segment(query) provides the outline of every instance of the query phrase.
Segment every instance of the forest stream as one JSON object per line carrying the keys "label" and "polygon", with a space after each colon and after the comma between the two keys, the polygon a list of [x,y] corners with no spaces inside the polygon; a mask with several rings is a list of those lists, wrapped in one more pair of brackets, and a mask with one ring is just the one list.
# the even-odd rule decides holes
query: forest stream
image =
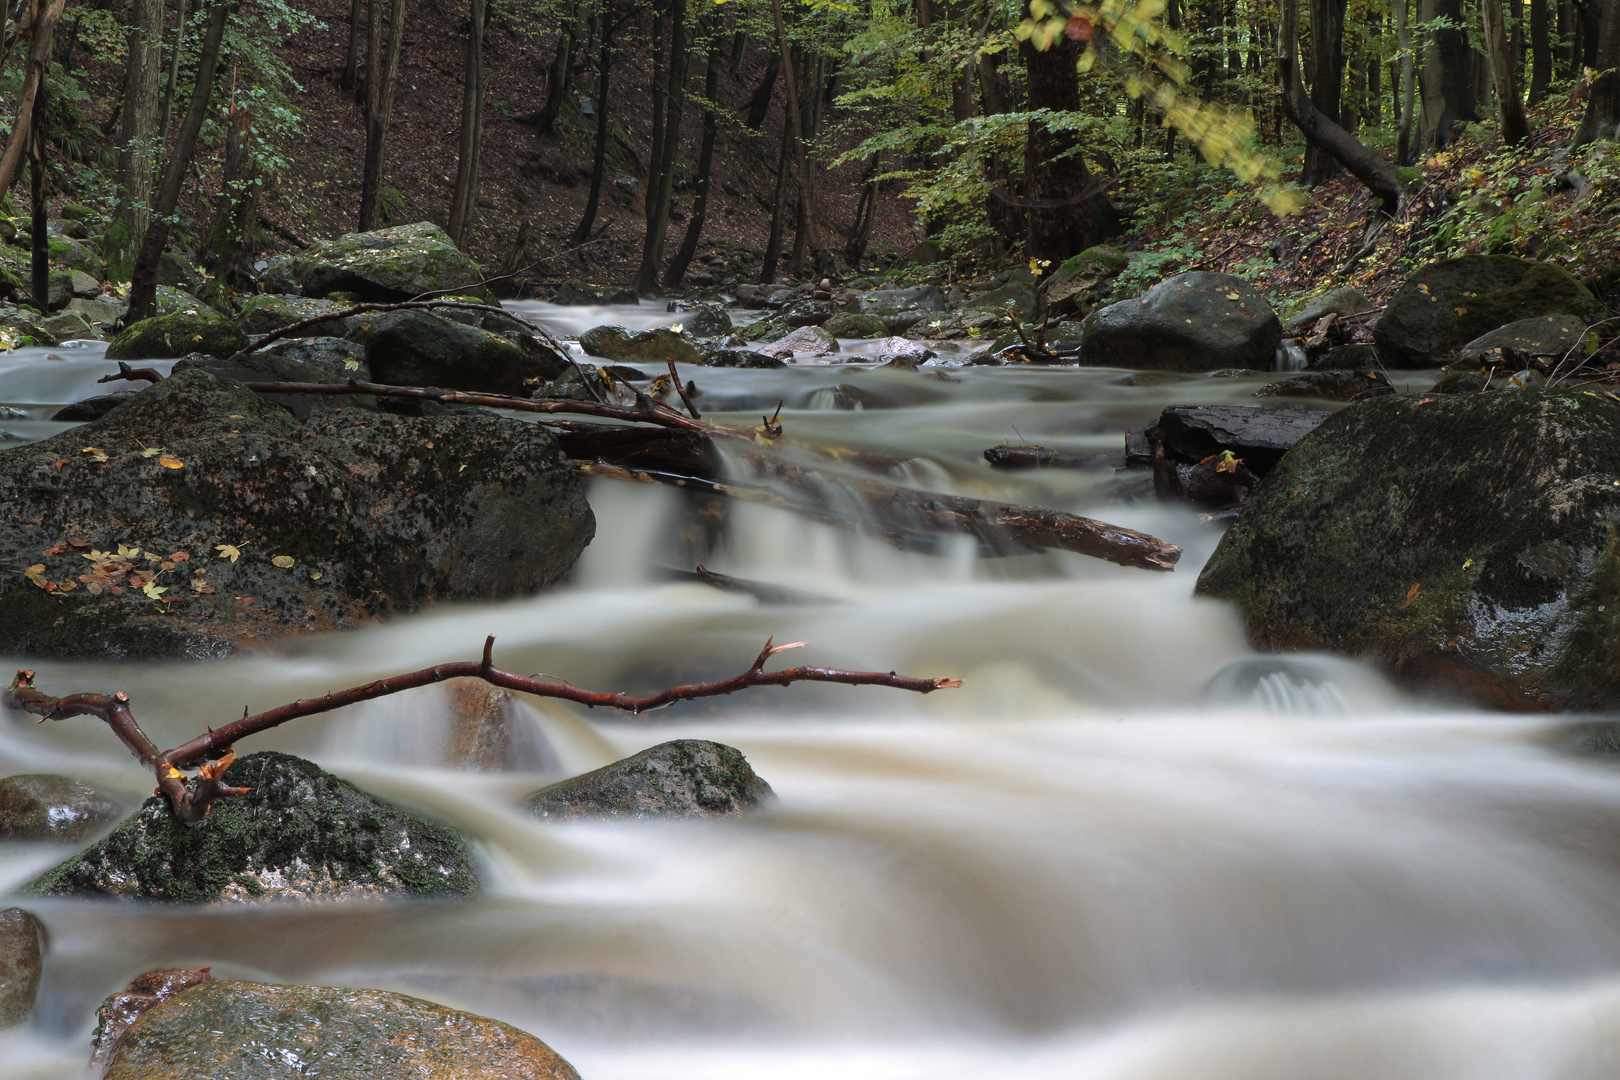
{"label": "forest stream", "polygon": [[[767,639],[811,642],[790,661],[963,679],[963,688],[928,694],[810,684],[752,691],[633,718],[534,700],[522,706],[534,771],[480,774],[443,768],[447,699],[437,686],[295,722],[241,747],[300,753],[377,795],[456,825],[476,838],[485,895],[467,903],[304,903],[189,910],[115,902],[29,901],[50,934],[43,983],[30,1027],[0,1035],[0,1075],[9,1080],[81,1077],[98,1002],[151,967],[211,965],[216,977],[395,989],[500,1019],[539,1035],[590,1080],[968,1080],[1433,1080],[1614,1077],[1620,1052],[1620,784],[1609,760],[1576,754],[1571,719],[1477,712],[1408,696],[1367,667],[1323,656],[1256,654],[1232,610],[1191,593],[1222,528],[1111,469],[996,472],[980,456],[1002,440],[1101,454],[1169,404],[1243,402],[1272,377],[1136,376],[1116,369],[939,368],[920,372],[806,363],[770,371],[687,368],[706,419],[747,427],[781,403],[788,438],[912,458],[884,478],[925,489],[1066,509],[1154,534],[1186,549],[1173,574],[1130,569],[1064,552],[981,559],[966,539],[927,555],[758,505],[732,505],[724,532],[704,548],[673,489],[596,480],[588,491],[598,535],[565,585],[527,600],[441,608],[371,629],[286,643],[281,653],[200,664],[27,662],[53,692],[128,690],[152,738],[166,747],[253,710],[450,660],[474,659],[491,633],[498,666],[606,690],[645,690],[742,671]],[[545,783],[686,735],[738,746],[779,799],[746,818],[677,824],[543,824],[520,812],[519,798]],[[0,712],[0,774],[66,772],[135,807],[153,779],[95,719],[44,723]],[[0,428],[29,441],[66,428],[42,417],[101,390],[102,344],[0,356],[0,403],[23,412]],[[607,321],[639,328],[669,317],[660,308],[576,309],[513,305],[564,334]],[[0,890],[13,891],[71,854],[70,847],[0,845]],[[671,577],[693,565],[791,591],[779,604]],[[1398,372],[1401,388],[1427,386],[1434,372]]]}

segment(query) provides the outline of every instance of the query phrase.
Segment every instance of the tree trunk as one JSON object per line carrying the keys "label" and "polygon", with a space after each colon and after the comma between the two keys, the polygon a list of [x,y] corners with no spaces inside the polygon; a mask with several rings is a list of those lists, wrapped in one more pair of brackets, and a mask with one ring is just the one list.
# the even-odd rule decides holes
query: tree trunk
{"label": "tree trunk", "polygon": [[699,161],[694,186],[693,205],[682,244],[668,267],[664,280],[665,287],[678,287],[696,253],[705,222],[715,144],[717,137],[718,88],[720,71],[724,61],[717,38],[718,28],[711,26],[708,31],[712,36],[704,85],[705,108]]}
{"label": "tree trunk", "polygon": [[120,133],[122,193],[112,224],[103,241],[103,254],[112,280],[127,281],[136,249],[149,223],[162,79],[161,43],[164,14],[163,0],[137,0],[132,13],[135,23],[129,34],[129,61]]}
{"label": "tree trunk", "polygon": [[349,26],[344,69],[338,84],[343,91],[356,91],[358,79],[360,44],[364,26],[365,0],[350,0]]}
{"label": "tree trunk", "polygon": [[169,70],[164,90],[159,129],[159,147],[167,147],[171,124],[173,104],[178,91],[180,60],[184,50],[188,19],[187,0],[177,0],[177,19],[174,43],[169,60]]}
{"label": "tree trunk", "polygon": [[139,248],[132,276],[126,325],[151,316],[155,305],[156,278],[162,254],[167,243],[170,226],[201,127],[207,113],[219,60],[225,27],[241,0],[216,0],[212,7],[199,55],[192,97],[165,170],[152,221]]}
{"label": "tree trunk", "polygon": [[[1117,215],[1079,152],[1058,158],[1079,147],[1081,141],[1073,132],[1054,132],[1043,124],[1031,123],[1026,140],[1024,176],[1028,226],[1027,255],[1056,264],[1112,236],[1118,229]],[[1061,36],[1047,51],[1038,50],[1027,39],[1020,46],[1026,65],[1026,79],[1029,110],[1080,111],[1077,65],[1081,47],[1066,36]]]}
{"label": "tree trunk", "polygon": [[1620,60],[1620,0],[1606,0],[1603,7],[1601,28],[1598,37],[1596,64],[1597,74],[1593,81],[1586,111],[1575,140],[1575,146],[1581,146],[1600,138],[1614,139],[1620,128]]}
{"label": "tree trunk", "polygon": [[828,257],[817,228],[814,211],[814,179],[809,167],[807,146],[802,125],[803,115],[780,0],[771,0],[772,18],[782,62],[784,87],[786,98],[788,124],[793,136],[791,140],[794,153],[796,178],[798,183],[800,208],[799,218],[804,241],[818,270],[827,265]]}
{"label": "tree trunk", "polygon": [[758,132],[763,124],[773,97],[775,85],[780,75],[781,65],[781,55],[774,51],[767,57],[765,74],[751,96],[746,108],[745,127]]}
{"label": "tree trunk", "polygon": [[1555,51],[1560,75],[1565,78],[1572,78],[1576,75],[1575,63],[1574,32],[1576,21],[1572,0],[1556,0],[1558,46]]}
{"label": "tree trunk", "polygon": [[49,312],[49,287],[50,267],[45,157],[46,148],[44,108],[49,90],[42,79],[32,102],[30,125],[23,137],[29,141],[31,192],[30,238],[31,242],[31,292],[35,304],[43,314]]}
{"label": "tree trunk", "polygon": [[600,203],[601,191],[606,171],[605,156],[609,133],[609,95],[613,54],[612,33],[604,14],[600,28],[598,56],[598,80],[596,108],[596,126],[593,156],[592,178],[587,203],[580,222],[570,239],[569,246],[577,249],[588,240]]}
{"label": "tree trunk", "polygon": [[[1342,89],[1345,61],[1343,46],[1346,0],[1310,0],[1311,22],[1310,28],[1312,79],[1310,101],[1316,112],[1334,121],[1342,118]],[[1338,171],[1338,160],[1324,148],[1313,143],[1307,146],[1302,176],[1302,183],[1314,187],[1332,178]]]}
{"label": "tree trunk", "polygon": [[1506,31],[1501,0],[1480,0],[1484,37],[1493,85],[1497,99],[1502,138],[1507,145],[1516,146],[1528,139],[1529,130],[1519,93],[1514,63]]}
{"label": "tree trunk", "polygon": [[204,262],[214,274],[218,285],[240,287],[248,283],[247,265],[251,258],[261,185],[256,162],[253,158],[251,136],[252,112],[244,107],[235,107],[231,112],[222,171],[221,193],[217,201],[215,220],[209,231]]}
{"label": "tree trunk", "polygon": [[[460,246],[476,209],[477,190],[485,80],[483,57],[483,37],[486,7],[485,0],[469,0],[469,34],[464,73],[464,98],[462,107],[458,164],[452,196],[447,233],[455,244]],[[559,51],[565,51],[559,42]]]}
{"label": "tree trunk", "polygon": [[674,163],[679,148],[681,123],[683,119],[688,56],[686,41],[686,0],[670,0],[670,52],[666,75],[669,98],[666,109],[665,129],[658,147],[661,155],[653,161],[649,184],[648,220],[642,260],[633,284],[638,292],[651,293],[658,287],[665,248],[672,200]]}
{"label": "tree trunk", "polygon": [[877,151],[867,172],[868,179],[863,187],[861,199],[858,205],[856,219],[845,249],[846,259],[853,271],[859,272],[860,264],[869,245],[875,222],[879,192],[879,181],[875,178],[881,174],[882,152]]}
{"label": "tree trunk", "polygon": [[649,171],[644,199],[644,212],[650,220],[653,213],[654,198],[658,177],[657,168],[662,158],[668,78],[664,36],[665,22],[663,5],[655,6],[651,32],[653,55],[651,83],[651,144],[648,157]]}
{"label": "tree trunk", "polygon": [[[406,0],[392,0],[386,59],[374,50],[368,57],[366,133],[367,137],[358,224],[358,232],[369,232],[378,229],[381,209],[382,175],[387,131],[391,118],[400,63]],[[374,20],[371,35],[372,44],[380,43],[380,26]],[[380,9],[381,0],[372,0]]]}
{"label": "tree trunk", "polygon": [[[1429,30],[1430,38],[1422,54],[1422,113],[1420,127],[1419,152],[1434,152],[1446,146],[1455,136],[1461,123],[1477,120],[1476,103],[1470,72],[1470,50],[1466,29],[1436,29]],[[1442,17],[1450,18],[1458,27],[1465,26],[1463,0],[1420,0],[1420,21],[1428,23]]]}
{"label": "tree trunk", "polygon": [[559,35],[556,53],[548,73],[548,98],[537,115],[535,126],[537,136],[550,136],[553,132],[556,119],[572,88],[572,68],[580,44],[581,10],[579,3],[571,3]]}
{"label": "tree trunk", "polygon": [[9,190],[21,165],[22,159],[29,146],[29,133],[36,97],[40,92],[50,59],[54,29],[64,9],[66,0],[34,0],[29,51],[17,115],[5,153],[0,159],[0,199]]}
{"label": "tree trunk", "polygon": [[1400,64],[1397,145],[1396,163],[1400,165],[1410,165],[1414,159],[1411,137],[1415,110],[1416,81],[1412,39],[1409,23],[1409,12],[1413,0],[1394,0],[1399,50],[1401,55]]}
{"label": "tree trunk", "polygon": [[1306,140],[1331,155],[1379,198],[1386,213],[1393,214],[1399,205],[1400,189],[1394,166],[1369,150],[1330,118],[1318,112],[1304,89],[1298,68],[1297,47],[1298,0],[1281,0],[1278,48],[1278,64],[1283,106]]}
{"label": "tree trunk", "polygon": [[777,172],[772,205],[772,213],[768,239],[761,265],[760,285],[767,285],[774,282],[783,244],[786,192],[786,178],[788,170],[792,117],[785,104],[783,114],[783,128],[777,163]]}
{"label": "tree trunk", "polygon": [[1546,97],[1552,77],[1552,53],[1550,39],[1549,0],[1530,0],[1530,45],[1532,74],[1530,82],[1528,104],[1533,107],[1539,104]]}

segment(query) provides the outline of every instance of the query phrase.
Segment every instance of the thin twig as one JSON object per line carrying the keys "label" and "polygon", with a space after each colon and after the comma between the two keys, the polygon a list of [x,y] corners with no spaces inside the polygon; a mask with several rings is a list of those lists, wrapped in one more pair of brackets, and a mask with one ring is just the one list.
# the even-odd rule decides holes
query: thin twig
{"label": "thin twig", "polygon": [[152,368],[131,369],[128,364],[122,361],[118,361],[118,373],[107,375],[97,380],[97,384],[119,381],[147,381],[154,384],[163,380],[163,375]]}
{"label": "thin twig", "polygon": [[678,374],[674,358],[666,358],[670,377],[679,396],[693,420],[700,420],[701,416],[689,396],[687,391]]}

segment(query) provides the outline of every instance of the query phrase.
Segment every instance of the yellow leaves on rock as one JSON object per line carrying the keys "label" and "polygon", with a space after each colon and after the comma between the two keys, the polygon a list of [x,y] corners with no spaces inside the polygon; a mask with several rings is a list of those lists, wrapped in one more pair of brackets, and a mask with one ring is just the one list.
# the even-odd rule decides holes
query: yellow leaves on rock
{"label": "yellow leaves on rock", "polygon": [[144,458],[149,458],[160,455],[164,452],[162,448],[158,447],[146,448],[142,450],[141,455]]}
{"label": "yellow leaves on rock", "polygon": [[1399,605],[1402,611],[1412,604],[1419,596],[1421,589],[1421,583],[1414,583],[1410,587],[1403,602]]}
{"label": "yellow leaves on rock", "polygon": [[1221,459],[1216,465],[1216,471],[1235,474],[1238,468],[1242,464],[1244,459],[1236,457],[1232,451],[1228,450],[1222,453]]}
{"label": "yellow leaves on rock", "polygon": [[158,586],[155,582],[149,582],[141,587],[141,591],[148,597],[155,600],[168,590],[167,587]]}
{"label": "yellow leaves on rock", "polygon": [[24,572],[24,576],[35,585],[47,591],[54,591],[54,584],[45,577],[45,564],[35,564],[28,567]]}
{"label": "yellow leaves on rock", "polygon": [[280,568],[286,569],[295,566],[295,558],[285,555],[278,555],[271,558],[272,564]]}
{"label": "yellow leaves on rock", "polygon": [[215,545],[215,550],[219,553],[218,557],[222,559],[227,559],[234,564],[237,562],[241,555],[240,549],[237,545],[227,544]]}
{"label": "yellow leaves on rock", "polygon": [[166,456],[159,458],[158,463],[165,468],[174,469],[179,469],[184,467],[184,462],[172,457]]}
{"label": "yellow leaves on rock", "polygon": [[108,455],[105,450],[92,446],[82,448],[82,452],[90,456],[93,461],[104,463],[108,460]]}

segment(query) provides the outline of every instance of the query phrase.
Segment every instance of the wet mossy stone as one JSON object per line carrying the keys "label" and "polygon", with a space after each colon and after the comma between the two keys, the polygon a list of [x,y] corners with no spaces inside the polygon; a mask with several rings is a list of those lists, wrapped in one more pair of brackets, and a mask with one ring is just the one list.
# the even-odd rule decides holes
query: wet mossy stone
{"label": "wet mossy stone", "polygon": [[[203,370],[223,379],[243,383],[276,382],[329,384],[347,383],[353,375],[348,373],[339,374],[324,367],[300,361],[285,353],[264,351],[244,354],[237,359],[211,357],[195,353],[176,361],[172,371]],[[377,401],[369,396],[283,393],[263,393],[261,397],[286,409],[298,420],[307,419],[312,413],[324,410],[347,410],[370,413],[382,411]]]}
{"label": "wet mossy stone", "polygon": [[117,335],[108,347],[106,355],[109,360],[164,359],[200,353],[222,358],[230,356],[249,345],[249,339],[236,324],[207,308],[188,310],[138,321]]}
{"label": "wet mossy stone", "polygon": [[767,318],[749,324],[741,328],[738,333],[746,341],[756,343],[770,343],[781,339],[793,332],[794,328],[774,318]]}
{"label": "wet mossy stone", "polygon": [[440,227],[427,221],[362,233],[346,234],[329,241],[317,243],[299,253],[275,260],[262,276],[265,291],[322,298],[338,292],[349,292],[369,301],[392,302],[410,299],[425,293],[452,290],[476,292],[484,276],[476,263],[462,253]]}
{"label": "wet mossy stone", "polygon": [[1269,650],[1324,650],[1372,660],[1410,684],[1447,687],[1470,698],[1511,709],[1620,709],[1620,405],[1581,390],[1525,390],[1503,393],[1387,396],[1350,405],[1324,422],[1283,457],[1220,543],[1198,580],[1197,594],[1235,602],[1257,647]]}
{"label": "wet mossy stone", "polygon": [[1586,335],[1587,325],[1583,319],[1568,315],[1550,315],[1530,319],[1518,320],[1486,333],[1464,345],[1459,352],[1460,363],[1467,364],[1480,362],[1487,354],[1505,349],[1530,357],[1562,357],[1576,353]]}
{"label": "wet mossy stone", "polygon": [[1370,397],[1395,393],[1395,389],[1381,371],[1374,369],[1307,372],[1263,386],[1255,392],[1255,397],[1286,397],[1348,402]]}
{"label": "wet mossy stone", "polygon": [[1374,305],[1358,290],[1348,287],[1332,288],[1306,300],[1302,308],[1287,320],[1284,328],[1291,331],[1308,329],[1325,316],[1331,314],[1342,317],[1366,313],[1374,310]]}
{"label": "wet mossy stone", "polygon": [[1516,321],[1550,315],[1572,315],[1591,323],[1606,316],[1601,304],[1563,268],[1553,263],[1530,261],[1504,255],[1480,255],[1435,262],[1418,270],[1394,293],[1373,332],[1383,362],[1390,367],[1436,367],[1454,360],[1459,348],[1486,333]]}
{"label": "wet mossy stone", "polygon": [[463,898],[478,893],[469,840],[459,831],[383,802],[306,760],[278,752],[258,752],[236,761],[224,775],[227,784],[250,788],[249,795],[217,801],[205,821],[192,825],[179,821],[163,797],[154,795],[104,839],[38,878],[24,890],[33,895],[134,899],[195,904],[291,900],[357,899],[382,897]]}
{"label": "wet mossy stone", "polygon": [[155,308],[158,315],[166,315],[184,311],[207,312],[213,310],[199,298],[185,290],[165,285],[160,285],[156,287],[155,300]]}
{"label": "wet mossy stone", "polygon": [[340,337],[313,336],[280,339],[250,355],[272,357],[314,367],[341,380],[358,379],[364,381],[372,381],[363,346]]}
{"label": "wet mossy stone", "polygon": [[581,346],[587,354],[615,361],[663,364],[672,359],[679,363],[696,364],[701,362],[699,350],[690,338],[671,327],[658,327],[634,333],[623,327],[609,325],[596,327],[582,334],[579,339]]}
{"label": "wet mossy stone", "polygon": [[[284,408],[201,368],[183,368],[89,424],[0,454],[0,566],[41,565],[40,580],[60,587],[50,592],[18,574],[0,580],[0,654],[66,658],[216,658],[281,636],[349,628],[418,609],[436,600],[493,600],[528,595],[561,579],[595,533],[590,507],[554,437],[535,424],[468,410],[435,417],[403,417],[349,408],[319,410],[301,423]],[[130,569],[157,570],[165,604],[104,574],[102,582],[81,582],[90,551],[116,552],[120,543],[143,550]],[[237,559],[221,558],[220,544],[237,548]],[[88,546],[63,547],[77,537]]]}
{"label": "wet mossy stone", "polygon": [[824,325],[824,329],[838,338],[855,339],[869,339],[886,337],[888,332],[885,322],[876,316],[844,312],[832,316]]}
{"label": "wet mossy stone", "polygon": [[417,998],[381,990],[268,984],[220,980],[193,986],[151,1008],[120,1040],[102,1080],[287,1080],[293,1076],[322,1080],[580,1080],[572,1066],[536,1037],[504,1023]]}
{"label": "wet mossy stone", "polygon": [[53,421],[83,423],[99,419],[115,408],[125,403],[140,392],[136,390],[120,390],[71,403],[58,410],[51,418]]}
{"label": "wet mossy stone", "polygon": [[1237,367],[1268,371],[1281,337],[1281,324],[1271,307],[1247,282],[1230,275],[1190,271],[1159,282],[1140,297],[1111,304],[1094,312],[1086,323],[1080,353],[1081,363],[1163,371],[1198,372]]}
{"label": "wet mossy stone", "polygon": [[[335,301],[277,294],[261,294],[249,298],[237,314],[235,321],[246,335],[255,338],[293,324],[346,309],[348,305]],[[335,334],[340,336],[345,331],[338,322],[314,324],[306,333],[311,334]]]}
{"label": "wet mossy stone", "polygon": [[967,306],[972,309],[1011,313],[1024,320],[1034,319],[1039,306],[1035,290],[1031,285],[1013,281],[975,297]]}
{"label": "wet mossy stone", "polygon": [[119,809],[112,801],[90,787],[68,777],[48,774],[23,774],[0,779],[0,839],[39,840],[76,844],[116,819]]}
{"label": "wet mossy stone", "polygon": [[727,368],[744,368],[765,369],[786,367],[786,361],[756,351],[740,349],[706,349],[697,362],[703,366]]}
{"label": "wet mossy stone", "polygon": [[525,396],[536,386],[569,370],[567,359],[531,335],[499,334],[421,310],[389,311],[346,335],[364,349],[374,381],[394,385],[436,387],[455,390]]}
{"label": "wet mossy stone", "polygon": [[709,818],[740,815],[776,797],[767,783],[755,773],[741,752],[730,746],[708,741],[684,739],[664,743],[604,767],[545,788],[530,796],[525,805],[531,815],[553,821],[601,818],[660,819]]}
{"label": "wet mossy stone", "polygon": [[715,337],[729,333],[733,328],[733,323],[728,313],[722,308],[711,306],[701,306],[693,313],[683,317],[683,324],[687,333],[695,337]]}
{"label": "wet mossy stone", "polygon": [[42,929],[36,918],[25,910],[14,907],[0,911],[0,1027],[13,1027],[26,1023],[33,1008],[42,972]]}

